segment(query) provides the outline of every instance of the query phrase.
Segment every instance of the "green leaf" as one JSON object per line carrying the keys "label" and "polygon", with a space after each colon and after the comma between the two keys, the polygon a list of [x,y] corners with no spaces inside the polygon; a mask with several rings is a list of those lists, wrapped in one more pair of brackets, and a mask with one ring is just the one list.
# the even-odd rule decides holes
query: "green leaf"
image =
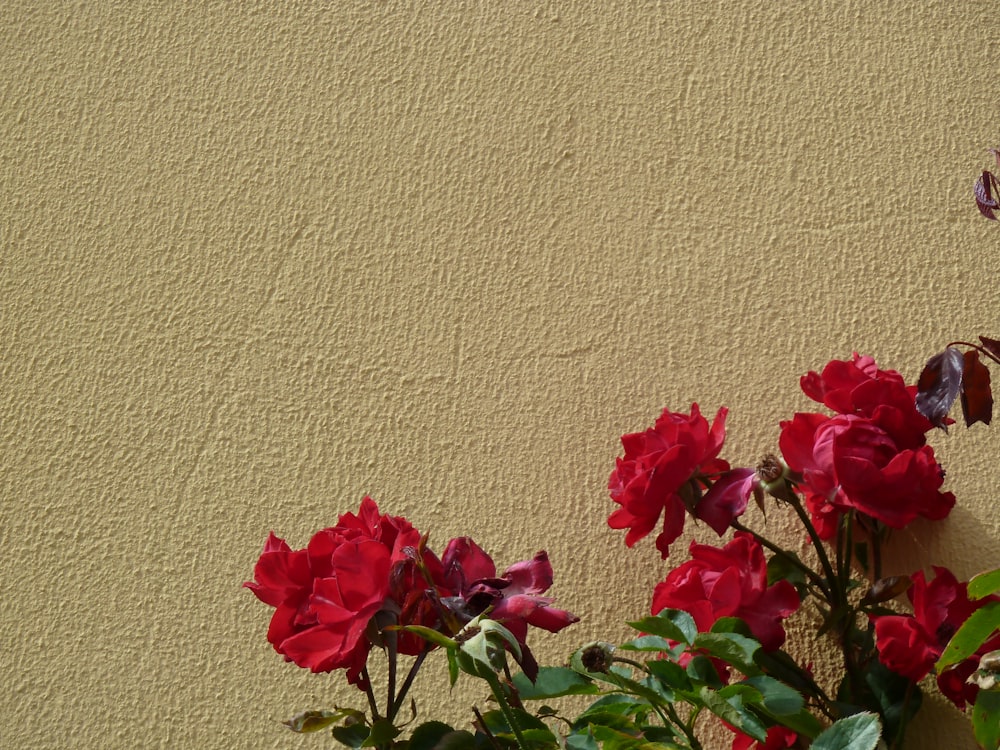
{"label": "green leaf", "polygon": [[799,691],[808,694],[815,695],[815,685],[808,673],[803,670],[794,659],[783,650],[767,651],[760,649],[754,654],[754,662],[766,672]]}
{"label": "green leaf", "polygon": [[644,633],[661,636],[668,639],[690,645],[697,634],[697,627],[691,615],[683,610],[664,609],[658,615],[645,617],[638,621],[627,623],[632,627]]}
{"label": "green leaf", "polygon": [[[482,715],[488,729],[495,734],[510,733],[511,729],[507,717],[498,709],[486,712]],[[521,708],[510,707],[511,712],[522,731],[526,731],[530,729],[537,729],[548,730],[541,720]]]}
{"label": "green leaf", "polygon": [[698,692],[698,696],[708,710],[743,733],[761,742],[766,741],[767,729],[757,718],[743,707],[740,695],[732,695],[727,699],[717,692],[707,687],[701,687]]}
{"label": "green leaf", "polygon": [[575,730],[580,730],[594,726],[603,726],[622,731],[636,731],[636,724],[624,711],[604,710],[599,709],[595,710],[589,709],[571,724]]}
{"label": "green leaf", "polygon": [[356,723],[354,724],[334,727],[331,732],[335,739],[346,746],[357,750],[368,737],[370,733],[369,727],[363,723]]}
{"label": "green leaf", "polygon": [[599,746],[590,727],[587,727],[585,731],[574,732],[566,737],[566,747],[570,750],[599,750]]}
{"label": "green leaf", "polygon": [[806,586],[807,580],[804,572],[800,566],[804,564],[795,552],[789,552],[782,554],[774,554],[766,563],[768,587],[781,580],[787,580],[797,588]]}
{"label": "green leaf", "polygon": [[975,737],[980,745],[991,750],[1000,747],[1000,692],[980,690],[972,711],[972,721]]}
{"label": "green leaf", "polygon": [[523,730],[522,735],[527,741],[529,745],[538,745],[542,747],[554,747],[558,744],[555,735],[546,727],[540,728],[531,728]]}
{"label": "green leaf", "polygon": [[744,682],[754,687],[761,693],[763,706],[766,711],[773,716],[787,716],[799,713],[804,708],[804,700],[798,692],[789,686],[767,675],[759,675],[748,678]]}
{"label": "green leaf", "polygon": [[569,695],[596,694],[600,692],[600,688],[590,679],[577,671],[564,667],[540,667],[536,680],[533,684],[523,673],[516,674],[513,679],[513,683],[520,697],[527,700],[535,700],[551,698]]}
{"label": "green leaf", "polygon": [[983,643],[990,638],[995,631],[1000,628],[1000,602],[994,601],[988,603],[974,612],[970,616],[955,633],[935,665],[935,670],[939,674],[946,668],[963,660],[974,654]]}
{"label": "green leaf", "polygon": [[802,710],[793,715],[785,715],[778,717],[773,717],[780,724],[794,731],[802,737],[813,738],[820,734],[824,729],[824,724],[806,709],[804,707]]}
{"label": "green leaf", "polygon": [[296,715],[283,724],[296,733],[308,733],[322,730],[331,725],[336,723],[346,715],[344,711],[308,710]]}
{"label": "green leaf", "polygon": [[449,679],[450,687],[454,687],[458,678],[460,671],[460,666],[458,662],[456,650],[450,649],[446,651],[447,655]]}
{"label": "green leaf", "polygon": [[669,652],[673,647],[670,641],[660,636],[650,635],[645,635],[624,643],[617,647],[621,650],[632,651],[644,651]]}
{"label": "green leaf", "polygon": [[362,742],[361,747],[374,747],[387,745],[402,732],[394,726],[392,722],[387,719],[380,719],[372,725],[369,736]]}
{"label": "green leaf", "polygon": [[713,633],[736,633],[749,638],[753,637],[748,625],[741,619],[737,617],[722,617],[715,621],[709,631]]}
{"label": "green leaf", "polygon": [[687,691],[692,689],[690,680],[684,668],[674,661],[663,659],[658,660],[651,660],[646,663],[647,670],[666,686],[674,690]]}
{"label": "green leaf", "polygon": [[1000,592],[1000,569],[982,573],[973,577],[968,583],[967,593],[970,599],[979,599]]}
{"label": "green leaf", "polygon": [[691,659],[686,668],[686,672],[691,679],[714,688],[720,688],[724,685],[712,661],[706,656],[702,654],[697,654]]}
{"label": "green leaf", "polygon": [[699,633],[694,640],[694,646],[705,651],[710,655],[723,661],[735,667],[748,677],[760,672],[753,659],[755,653],[760,647],[760,643],[753,639],[733,632],[710,633]]}
{"label": "green leaf", "polygon": [[874,750],[879,743],[881,728],[877,715],[869,712],[862,712],[837,721],[817,737],[811,746],[811,750]]}
{"label": "green leaf", "polygon": [[609,727],[599,726],[592,726],[591,730],[595,739],[600,743],[599,746],[606,750],[635,750],[641,747],[643,743],[642,739],[634,735],[616,730]]}
{"label": "green leaf", "polygon": [[[648,707],[647,703],[632,696],[616,693],[609,693],[591,703],[573,722],[574,727],[584,727],[592,716],[622,716],[633,713],[640,709]],[[593,723],[608,723],[599,719],[593,719]]]}
{"label": "green leaf", "polygon": [[657,690],[616,672],[611,671],[606,673],[594,673],[590,675],[593,679],[613,685],[631,695],[643,698],[654,705],[659,705],[665,702],[664,696]]}
{"label": "green leaf", "polygon": [[[451,726],[439,721],[428,721],[418,726],[412,733],[409,741],[408,750],[433,750],[442,739],[446,735],[455,731]],[[469,735],[471,740],[472,735]]]}
{"label": "green leaf", "polygon": [[[475,735],[465,730],[456,730],[446,734],[439,738],[438,742],[434,745],[432,750],[475,750],[481,746]],[[411,744],[411,750],[413,750],[412,743]]]}

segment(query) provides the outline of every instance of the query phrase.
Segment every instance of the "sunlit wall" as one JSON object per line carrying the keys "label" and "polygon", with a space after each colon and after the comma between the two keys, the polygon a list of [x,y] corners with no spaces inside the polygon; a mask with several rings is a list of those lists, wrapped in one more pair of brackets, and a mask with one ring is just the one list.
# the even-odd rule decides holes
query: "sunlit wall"
{"label": "sunlit wall", "polygon": [[[625,619],[646,612],[652,587],[667,571],[649,538],[627,551],[623,533],[607,529],[607,484],[622,433],[644,429],[662,409],[731,407],[726,458],[744,466],[776,445],[779,421],[810,405],[797,387],[800,374],[858,350],[914,380],[926,357],[953,339],[999,334],[1000,228],[977,213],[971,187],[999,143],[995,5],[983,2],[575,2],[76,4],[15,0],[0,10],[4,54],[0,55],[0,345],[2,352],[0,579],[0,736],[5,747],[331,747],[330,737],[292,735],[278,723],[302,709],[365,703],[338,675],[314,675],[283,662],[264,639],[270,611],[243,588],[270,529],[297,547],[368,495],[430,534],[432,545],[469,533],[503,566],[547,548],[555,568],[555,597],[584,619],[566,632],[533,640],[542,659],[557,661],[587,639],[626,637]],[[919,523],[895,537],[887,565],[898,573],[944,563],[963,578],[1000,562],[995,504],[998,434],[981,426],[933,438],[959,506],[942,524]],[[465,723],[487,694],[469,681],[449,693],[442,661],[428,660],[415,690],[419,713]],[[931,701],[911,734],[916,750],[972,744],[965,720],[942,701]],[[794,528],[776,511],[767,527],[797,545]],[[823,646],[802,653],[825,669]],[[684,560],[687,535],[670,560]]]}

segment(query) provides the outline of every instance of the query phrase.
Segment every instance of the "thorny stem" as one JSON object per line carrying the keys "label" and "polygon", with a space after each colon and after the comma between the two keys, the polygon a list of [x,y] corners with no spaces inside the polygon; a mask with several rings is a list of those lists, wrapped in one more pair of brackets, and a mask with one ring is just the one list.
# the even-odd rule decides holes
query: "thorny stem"
{"label": "thorny stem", "polygon": [[395,716],[395,710],[396,698],[395,694],[398,651],[396,647],[397,634],[392,632],[387,640],[388,669],[387,686],[387,705],[388,714],[387,718],[391,721]]}
{"label": "thorny stem", "polygon": [[[907,686],[904,696],[901,716],[906,717],[908,706],[916,688],[916,683],[911,681]],[[897,729],[896,735],[891,742],[889,750],[895,750],[899,747],[904,735],[905,727],[905,722],[899,722]]]}
{"label": "thorny stem", "polygon": [[824,546],[800,501],[794,495],[788,502],[793,508],[805,527],[822,566],[830,587],[837,586],[836,590],[822,586],[832,607],[836,607],[838,602],[833,599],[844,598],[844,592],[840,590],[839,581],[835,575]]}
{"label": "thorny stem", "polygon": [[688,740],[691,750],[702,750],[702,747],[695,735],[692,727],[687,726],[682,720],[670,703],[666,703],[665,707],[673,723],[683,731]]}
{"label": "thorny stem", "polygon": [[837,559],[841,590],[845,591],[850,575],[851,563],[853,556],[853,513],[847,513],[842,524],[838,524]]}

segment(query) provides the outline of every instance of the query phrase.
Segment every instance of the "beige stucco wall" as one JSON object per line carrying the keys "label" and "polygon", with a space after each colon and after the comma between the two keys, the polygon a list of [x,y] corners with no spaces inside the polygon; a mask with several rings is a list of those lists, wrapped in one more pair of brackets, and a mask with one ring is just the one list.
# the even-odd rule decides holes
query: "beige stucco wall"
{"label": "beige stucco wall", "polygon": [[[60,3],[13,1],[0,10],[0,243],[0,342],[2,346],[0,626],[0,744],[4,747],[330,747],[328,737],[290,735],[276,722],[302,709],[361,700],[336,677],[314,676],[283,662],[263,639],[270,611],[241,588],[270,528],[298,546],[370,492],[389,512],[407,515],[437,543],[470,532],[505,565],[547,547],[556,566],[556,596],[585,621],[560,636],[536,640],[543,655],[556,660],[590,637],[624,637],[623,618],[643,612],[664,569],[649,541],[626,553],[621,534],[607,530],[605,484],[623,432],[644,428],[663,406],[731,406],[729,460],[747,464],[776,443],[777,421],[808,405],[796,388],[800,373],[858,349],[914,378],[925,356],[951,339],[999,333],[1000,228],[978,216],[971,184],[998,142],[996,5],[988,2],[793,3],[747,0],[725,2],[449,3]],[[1000,560],[995,504],[997,433],[982,428],[935,438],[960,505],[939,531],[919,524],[899,537],[895,564],[906,569],[941,561],[965,577]],[[479,693],[444,694],[443,665],[432,661],[417,696],[423,714],[459,719]],[[955,747],[955,711],[937,704],[919,721],[912,748]]]}

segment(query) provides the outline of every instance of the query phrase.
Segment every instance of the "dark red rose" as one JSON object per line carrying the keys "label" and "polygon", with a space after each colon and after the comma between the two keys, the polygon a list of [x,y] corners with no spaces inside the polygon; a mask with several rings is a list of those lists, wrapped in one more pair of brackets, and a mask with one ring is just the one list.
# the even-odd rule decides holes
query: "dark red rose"
{"label": "dark red rose", "polygon": [[627,530],[626,545],[630,547],[653,530],[662,514],[664,527],[656,540],[656,546],[664,559],[668,556],[669,546],[683,531],[685,508],[694,506],[702,490],[712,478],[729,469],[728,463],[717,458],[724,441],[727,409],[720,408],[711,426],[699,411],[697,404],[692,404],[690,415],[664,410],[652,428],[643,432],[624,435],[621,439],[625,455],[617,459],[616,467],[609,479],[610,498],[621,507],[612,513],[608,520],[609,527]]}
{"label": "dark red rose", "polygon": [[792,420],[781,424],[780,446],[788,466],[803,475],[803,487],[819,533],[824,538],[830,538],[837,526],[828,506],[839,513],[855,509],[894,528],[902,528],[919,516],[934,520],[946,517],[956,501],[952,494],[940,492],[944,476],[931,447],[926,445],[911,449],[900,444],[874,419],[852,414],[828,417],[818,414],[796,414]]}
{"label": "dark red rose", "polygon": [[555,633],[580,619],[574,615],[552,606],[554,599],[542,596],[553,584],[553,571],[546,552],[540,551],[532,559],[511,565],[498,577],[491,557],[467,536],[450,540],[442,556],[444,585],[454,592],[454,596],[444,600],[444,604],[454,611],[463,623],[489,610],[487,616],[505,626],[519,642],[522,653],[521,667],[531,680],[537,675],[538,665],[526,643],[527,629],[529,625]]}
{"label": "dark red rose", "polygon": [[[952,636],[974,611],[992,601],[1000,601],[1000,596],[993,595],[979,600],[969,601],[966,582],[958,582],[950,571],[942,567],[934,567],[934,579],[928,582],[921,570],[912,576],[913,585],[906,592],[913,606],[913,615],[887,615],[874,617],[876,643],[880,661],[893,671],[916,682],[928,675]],[[965,682],[977,667],[980,656],[1000,647],[1000,634],[989,640],[971,657],[943,672],[936,678],[941,692],[961,709],[967,703],[974,703],[979,687]]]}
{"label": "dark red rose", "polygon": [[346,668],[349,681],[363,687],[361,673],[372,645],[365,632],[372,617],[384,607],[397,612],[400,605],[387,602],[390,593],[391,571],[412,560],[420,540],[420,533],[404,518],[380,515],[376,503],[366,496],[357,514],[342,515],[336,526],[317,532],[304,550],[295,550],[271,533],[254,570],[255,580],[244,584],[262,601],[276,608],[269,627],[268,640],[288,660],[317,673]]}
{"label": "dark red rose", "polygon": [[655,587],[651,611],[655,614],[666,608],[682,609],[691,614],[700,632],[708,631],[718,619],[731,616],[743,619],[754,636],[766,650],[776,650],[786,640],[782,621],[798,609],[800,599],[792,584],[785,580],[767,586],[766,562],[761,545],[748,533],[737,533],[732,541],[721,549],[692,542],[690,549],[691,560],[670,571],[665,580]]}

